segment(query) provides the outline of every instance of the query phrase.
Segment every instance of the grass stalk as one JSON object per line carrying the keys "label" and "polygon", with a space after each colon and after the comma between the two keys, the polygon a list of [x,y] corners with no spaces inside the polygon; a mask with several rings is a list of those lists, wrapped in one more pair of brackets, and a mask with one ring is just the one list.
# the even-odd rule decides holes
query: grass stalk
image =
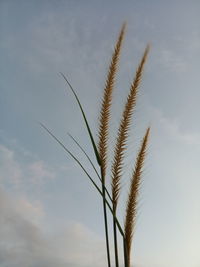
{"label": "grass stalk", "polygon": [[[116,73],[117,71],[120,54],[121,50],[122,42],[124,38],[124,36],[126,24],[124,23],[122,26],[118,39],[115,46],[114,52],[113,52],[105,85],[104,92],[101,109],[100,113],[99,136],[99,141],[98,145],[100,158],[101,162],[101,169],[102,183],[105,187],[105,180],[107,164],[107,156],[108,138],[109,124],[110,114],[110,110],[112,99],[112,95],[114,87]],[[106,242],[107,248],[107,252],[108,262],[109,260],[109,254],[108,256],[109,248],[108,228],[107,221],[107,216],[105,200],[105,192],[104,187],[103,187],[102,186],[103,198],[104,220],[105,224]],[[107,265],[110,265],[109,261]],[[115,255],[116,253],[116,248],[115,250]]]}
{"label": "grass stalk", "polygon": [[108,224],[107,215],[106,202],[105,185],[105,177],[103,175],[103,171],[101,166],[102,183],[102,194],[103,206],[104,222],[105,229],[106,245],[107,255],[108,267],[111,267],[110,252],[109,241]]}
{"label": "grass stalk", "polygon": [[125,235],[123,238],[123,245],[124,259],[124,266],[127,267],[128,267],[128,256],[126,242]]}
{"label": "grass stalk", "polygon": [[[147,56],[149,49],[148,45],[144,53],[136,72],[135,76],[131,85],[130,90],[124,109],[118,132],[114,153],[114,157],[112,167],[112,188],[113,206],[113,210],[116,216],[116,211],[118,203],[119,195],[121,187],[120,182],[122,176],[123,162],[125,150],[127,149],[127,139],[129,135],[129,131],[134,108],[136,104],[136,99],[139,86],[141,79],[144,66]],[[113,217],[113,225],[114,239],[115,253],[116,267],[119,267],[118,258],[117,238],[116,223]]]}
{"label": "grass stalk", "polygon": [[115,219],[116,215],[116,209],[114,208],[114,204],[113,206],[113,226],[114,242],[115,258],[115,263],[116,267],[119,267],[118,251],[118,247],[117,232],[117,228]]}

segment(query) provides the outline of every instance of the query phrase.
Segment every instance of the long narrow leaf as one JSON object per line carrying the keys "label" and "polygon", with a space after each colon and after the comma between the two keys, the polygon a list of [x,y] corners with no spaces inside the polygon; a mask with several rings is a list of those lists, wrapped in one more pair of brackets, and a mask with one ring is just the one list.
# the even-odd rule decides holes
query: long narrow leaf
{"label": "long narrow leaf", "polygon": [[[85,169],[78,159],[66,148],[64,144],[60,141],[59,140],[48,128],[41,123],[39,121],[39,123],[44,130],[51,135],[54,140],[59,143],[64,150],[76,161],[88,177],[99,193],[103,198],[103,195],[101,191],[97,185]],[[124,233],[122,228],[116,216],[115,219],[115,220],[117,224],[119,230],[122,236],[123,237],[124,237]],[[105,199],[106,203],[112,214],[113,214],[113,211],[111,206],[107,200],[108,199]]]}
{"label": "long narrow leaf", "polygon": [[91,141],[95,154],[98,164],[101,166],[101,161],[99,155],[94,139],[88,122],[86,116],[79,99],[75,91],[70,83],[64,74],[60,72],[60,73],[64,79],[67,83],[73,94],[74,95],[77,102],[81,111],[83,117],[89,134]]}
{"label": "long narrow leaf", "polygon": [[97,185],[91,177],[83,166],[77,158],[69,151],[61,141],[60,142],[58,138],[57,140],[57,137],[52,133],[51,132],[48,128],[41,123],[39,124],[56,140],[63,148],[79,165],[86,174],[90,180],[99,192],[101,193],[101,191]]}
{"label": "long narrow leaf", "polygon": [[69,133],[67,133],[68,135],[74,142],[81,150],[85,155],[89,161],[98,177],[101,182],[101,178],[95,166],[94,165],[94,164],[86,152],[83,148],[73,136]]}
{"label": "long narrow leaf", "polygon": [[[72,135],[68,133],[68,135],[76,144],[81,150],[85,155],[89,161],[97,175],[101,183],[102,183],[101,177],[100,176],[97,170],[94,165],[94,164],[88,155],[82,147]],[[112,198],[106,187],[104,185],[105,189],[105,190],[108,196],[112,203]]]}

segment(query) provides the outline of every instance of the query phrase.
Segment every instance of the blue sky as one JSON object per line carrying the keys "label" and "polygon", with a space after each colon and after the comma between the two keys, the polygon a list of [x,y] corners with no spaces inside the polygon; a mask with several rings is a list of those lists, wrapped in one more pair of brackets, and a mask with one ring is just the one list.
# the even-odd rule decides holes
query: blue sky
{"label": "blue sky", "polygon": [[[139,143],[147,126],[151,125],[151,135],[140,196],[139,213],[133,248],[134,267],[200,267],[199,249],[200,239],[199,155],[200,151],[199,97],[200,21],[199,16],[200,2],[195,0],[187,1],[77,1],[22,1],[0,0],[0,49],[1,53],[0,72],[0,207],[0,266],[5,267],[49,267],[53,266],[88,267],[93,266],[102,267],[106,265],[101,200],[76,164],[38,125],[38,121],[42,122],[54,132],[80,159],[90,171],[92,171],[88,163],[67,135],[67,131],[77,138],[94,160],[94,155],[78,108],[59,71],[65,73],[78,93],[86,112],[95,136],[97,137],[98,119],[102,94],[109,62],[118,33],[123,21],[127,20],[127,28],[114,95],[110,131],[110,145],[114,144],[114,138],[120,119],[120,115],[137,65],[147,43],[151,42],[151,49],[140,90],[129,143],[130,147],[127,157],[127,167],[122,182],[123,186],[118,213],[120,219],[123,224],[126,198],[129,182],[130,172]],[[109,176],[107,182],[109,188]]]}

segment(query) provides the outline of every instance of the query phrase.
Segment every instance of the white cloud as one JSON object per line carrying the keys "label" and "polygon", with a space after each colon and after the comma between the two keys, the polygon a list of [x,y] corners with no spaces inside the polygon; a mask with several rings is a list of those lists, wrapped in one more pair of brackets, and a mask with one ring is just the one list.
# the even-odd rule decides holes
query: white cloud
{"label": "white cloud", "polygon": [[[0,223],[0,233],[1,237],[0,244],[0,265],[4,267],[5,266],[19,267],[38,266],[47,266],[47,259],[45,262],[45,257],[47,253],[48,243],[44,238],[39,228],[26,218],[26,214],[20,214],[17,210],[21,210],[19,202],[17,209],[10,198],[1,189],[0,194],[1,202],[0,209],[1,214]],[[49,259],[51,259],[50,256],[49,254]]]}
{"label": "white cloud", "polygon": [[[1,164],[0,173],[0,181],[2,185],[9,185],[14,186],[19,188],[23,184],[41,184],[44,180],[53,179],[55,176],[55,174],[43,161],[39,160],[32,160],[31,162],[25,163],[21,163],[19,159],[17,158],[17,154],[12,150],[3,145],[0,145],[0,160]],[[29,158],[31,158],[30,155]]]}
{"label": "white cloud", "polygon": [[[29,154],[29,163],[21,162],[18,157],[18,153],[8,148],[4,145],[0,145],[0,161],[1,159],[0,178],[1,183],[0,192],[0,259],[0,266],[5,267],[40,267],[53,266],[62,267],[66,266],[75,267],[87,267],[92,266],[103,267],[106,263],[105,241],[91,231],[86,227],[78,222],[68,223],[67,227],[62,227],[49,232],[45,226],[48,222],[47,217],[42,204],[39,200],[29,200],[23,184],[31,184],[32,191],[33,189],[45,181],[54,178],[55,175],[42,160],[32,160]],[[10,194],[5,191],[11,186]]]}
{"label": "white cloud", "polygon": [[14,158],[14,152],[11,150],[2,145],[0,145],[0,162],[1,166],[0,171],[0,182],[7,181],[11,182],[16,185],[20,182],[22,174],[20,165],[19,164]]}
{"label": "white cloud", "polygon": [[26,198],[28,197],[20,196],[19,196],[16,202],[13,203],[14,207],[14,208],[17,212],[19,214],[22,216],[27,216],[25,217],[29,219],[28,220],[38,225],[42,222],[45,215],[43,207],[41,202],[37,200],[31,202]]}
{"label": "white cloud", "polygon": [[9,266],[10,267],[46,267],[44,266],[53,267],[62,267],[67,266],[82,267],[97,266],[101,267],[105,266],[105,252],[104,241],[80,223],[73,222],[65,229],[57,231],[52,235],[48,235],[40,225],[36,225],[30,217],[28,213],[33,212],[41,217],[41,211],[38,212],[38,207],[36,207],[27,200],[23,200],[13,199],[0,188],[0,237],[0,265],[3,267]]}
{"label": "white cloud", "polygon": [[52,171],[50,172],[46,167],[43,161],[37,161],[32,163],[28,166],[28,170],[29,169],[31,174],[31,178],[32,182],[36,183],[39,182],[39,183],[46,178],[51,179],[52,179],[56,176],[55,175]]}

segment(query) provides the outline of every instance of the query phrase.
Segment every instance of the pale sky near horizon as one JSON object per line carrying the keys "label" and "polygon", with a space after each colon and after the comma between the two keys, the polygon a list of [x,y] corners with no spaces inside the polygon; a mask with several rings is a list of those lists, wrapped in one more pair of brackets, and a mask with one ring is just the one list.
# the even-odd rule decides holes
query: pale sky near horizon
{"label": "pale sky near horizon", "polygon": [[[199,71],[200,65],[200,1],[190,0],[160,1],[156,0],[126,1],[53,0],[29,1],[0,0],[0,195],[0,267],[7,267],[102,267],[106,266],[106,257],[101,200],[87,178],[74,161],[39,126],[38,121],[43,123],[74,152],[88,170],[92,171],[87,161],[68,136],[68,132],[78,139],[95,162],[95,159],[81,115],[76,103],[59,72],[66,74],[79,96],[87,115],[95,137],[97,137],[98,119],[102,94],[109,62],[118,33],[123,22],[127,20],[127,29],[123,47],[113,100],[110,134],[110,145],[113,145],[122,110],[135,70],[147,43],[151,43],[151,49],[140,88],[129,141],[129,148],[123,180],[118,215],[123,225],[126,199],[131,171],[138,146],[146,128],[151,125],[151,134],[141,187],[138,218],[133,247],[133,267],[200,267],[200,193],[200,123],[199,119],[200,79]],[[108,188],[110,183],[108,176],[107,181]]]}

